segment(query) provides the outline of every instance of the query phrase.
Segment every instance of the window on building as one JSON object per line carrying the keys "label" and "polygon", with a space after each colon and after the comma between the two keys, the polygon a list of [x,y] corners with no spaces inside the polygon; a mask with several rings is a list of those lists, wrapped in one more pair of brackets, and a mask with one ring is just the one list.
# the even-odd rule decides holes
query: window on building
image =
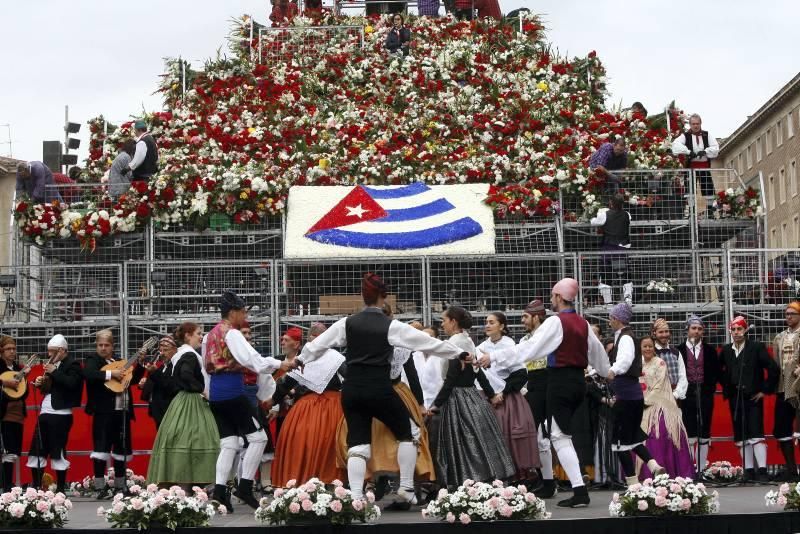
{"label": "window on building", "polygon": [[777,196],[775,178],[773,174],[768,177],[768,194],[766,198],[769,209],[774,209],[778,203],[776,202]]}
{"label": "window on building", "polygon": [[788,248],[789,246],[789,242],[788,229],[787,227],[788,225],[785,221],[781,226],[782,233],[780,237],[781,243],[781,248]]}
{"label": "window on building", "polygon": [[746,159],[747,169],[751,169],[753,165],[752,150],[752,145],[749,145],[746,150]]}
{"label": "window on building", "polygon": [[795,215],[793,219],[794,232],[793,233],[793,241],[790,246],[794,248],[800,246],[800,215]]}
{"label": "window on building", "polygon": [[777,240],[777,231],[774,227],[771,231],[769,246],[773,248],[778,248],[779,244]]}
{"label": "window on building", "polygon": [[788,114],[786,119],[787,133],[787,138],[790,138],[794,136],[794,124],[793,115],[793,111]]}
{"label": "window on building", "polygon": [[798,195],[798,183],[797,168],[797,164],[796,160],[791,160],[789,167],[789,184],[790,198]]}
{"label": "window on building", "polygon": [[778,191],[781,205],[786,201],[786,178],[785,167],[781,167],[779,170],[779,175],[777,187],[778,187],[779,191]]}
{"label": "window on building", "polygon": [[767,155],[771,154],[773,149],[772,144],[772,131],[771,129],[767,129],[765,138],[766,148],[766,153]]}
{"label": "window on building", "polygon": [[776,126],[776,146],[781,146],[783,142],[783,120],[778,120]]}
{"label": "window on building", "polygon": [[759,136],[756,140],[755,144],[756,146],[756,157],[757,163],[761,161],[763,157],[763,153],[762,136]]}

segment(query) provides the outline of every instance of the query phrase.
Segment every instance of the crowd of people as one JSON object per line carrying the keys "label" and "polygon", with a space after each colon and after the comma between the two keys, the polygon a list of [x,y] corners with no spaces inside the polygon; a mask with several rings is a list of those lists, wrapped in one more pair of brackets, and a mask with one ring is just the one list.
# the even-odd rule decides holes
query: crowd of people
{"label": "crowd of people", "polygon": [[[639,336],[631,329],[632,308],[624,301],[609,309],[608,336],[574,311],[579,284],[568,277],[552,286],[549,314],[542,300],[530,301],[520,319],[527,334],[517,343],[509,335],[510,323],[502,311],[486,315],[483,342],[473,344],[473,316],[461,306],[450,306],[440,316],[440,327],[397,321],[386,299],[388,288],[380,277],[368,272],[361,281],[365,310],[330,324],[313,323],[306,334],[294,326],[281,336],[281,357],[264,357],[253,348],[245,301],[230,290],[220,296],[220,321],[204,335],[202,325],[186,321],[158,342],[157,361],[148,361],[145,349],[122,365],[110,329],[95,335],[96,353],[81,363],[74,358],[63,335],[57,333],[48,342],[43,374],[29,384],[42,391],[43,398],[27,459],[34,487],[41,487],[48,458],[60,492],[65,490],[69,466],[67,446],[75,408],[79,410],[85,381],[87,400],[85,410],[91,415],[96,499],[104,500],[125,489],[126,463],[132,459],[131,437],[135,422],[130,383],[140,387],[158,429],[146,478],[156,484],[213,485],[214,499],[232,509],[231,495],[256,508],[256,493],[317,477],[327,483],[344,479],[357,499],[371,486],[379,497],[393,493],[392,508],[405,509],[436,494],[437,487],[455,488],[467,479],[525,484],[543,498],[553,498],[559,490],[555,474],[558,465],[569,480],[573,496],[558,502],[559,507],[589,506],[588,485],[625,486],[658,474],[699,478],[707,461],[717,385],[729,404],[734,440],[741,451],[746,479],[767,481],[763,396],[776,393],[774,433],[786,461],[778,480],[798,480],[794,449],[794,422],[800,397],[800,301],[785,306],[786,329],[775,338],[771,357],[765,345],[748,337],[746,319],[737,316],[729,325],[732,342],[719,349],[705,342],[703,321],[694,315],[687,320],[685,336],[673,336],[668,321],[655,319],[647,335]],[[2,335],[0,367],[5,392],[0,403],[3,490],[13,487],[13,465],[22,456],[25,395],[16,395],[31,368],[18,363],[15,339]],[[114,487],[107,487],[104,475],[109,460],[115,468]]]}

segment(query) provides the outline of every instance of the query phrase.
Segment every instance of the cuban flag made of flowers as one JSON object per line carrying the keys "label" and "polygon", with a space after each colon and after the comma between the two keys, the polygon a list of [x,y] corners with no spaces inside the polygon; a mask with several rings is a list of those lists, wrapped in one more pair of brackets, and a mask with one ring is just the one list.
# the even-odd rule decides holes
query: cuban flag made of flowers
{"label": "cuban flag made of flowers", "polygon": [[403,186],[295,186],[289,190],[287,228],[283,254],[287,258],[349,257],[400,256],[475,254],[493,254],[495,250],[494,218],[491,208],[484,203],[488,190],[488,184],[476,184],[429,186],[420,182]]}

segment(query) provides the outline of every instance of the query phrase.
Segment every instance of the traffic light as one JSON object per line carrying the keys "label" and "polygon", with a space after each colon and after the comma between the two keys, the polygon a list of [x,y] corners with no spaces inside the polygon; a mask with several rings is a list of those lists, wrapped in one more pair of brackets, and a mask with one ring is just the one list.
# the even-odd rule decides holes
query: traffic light
{"label": "traffic light", "polygon": [[80,146],[80,139],[71,137],[68,135],[78,133],[82,127],[80,123],[69,122],[68,115],[68,108],[65,109],[65,123],[64,127],[65,135],[65,139],[64,144],[66,149],[62,155],[61,160],[62,165],[77,165],[77,155],[69,154],[69,150],[77,150]]}
{"label": "traffic light", "polygon": [[43,141],[43,154],[42,161],[52,172],[61,172],[62,156],[62,143],[59,141]]}

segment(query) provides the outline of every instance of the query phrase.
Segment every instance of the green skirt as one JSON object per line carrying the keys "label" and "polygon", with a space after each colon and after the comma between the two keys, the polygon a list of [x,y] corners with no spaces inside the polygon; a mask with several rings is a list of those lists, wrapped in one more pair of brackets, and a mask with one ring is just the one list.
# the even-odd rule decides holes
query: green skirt
{"label": "green skirt", "polygon": [[149,483],[198,484],[196,485],[215,482],[215,472],[220,440],[216,423],[207,402],[200,394],[181,391],[171,402],[156,436],[148,468],[147,479]]}

